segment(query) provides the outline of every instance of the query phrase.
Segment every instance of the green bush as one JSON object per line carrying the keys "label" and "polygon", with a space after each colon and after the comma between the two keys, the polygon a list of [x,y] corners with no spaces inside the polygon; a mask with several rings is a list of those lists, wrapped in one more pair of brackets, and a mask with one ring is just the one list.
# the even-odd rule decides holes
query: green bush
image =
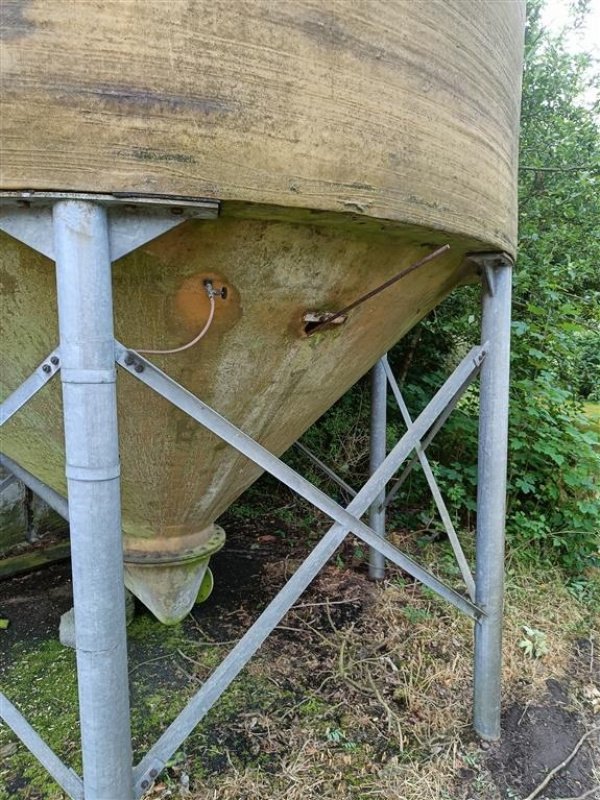
{"label": "green bush", "polygon": [[[514,289],[507,523],[508,544],[523,558],[560,564],[572,574],[580,574],[589,564],[597,564],[600,527],[598,435],[582,416],[584,400],[598,400],[600,389],[600,135],[597,110],[581,102],[600,81],[588,56],[570,54],[564,46],[564,36],[552,36],[540,26],[540,0],[532,0],[528,6],[522,112],[520,192],[520,239]],[[462,356],[479,337],[479,288],[467,287],[455,292],[390,353],[390,360],[402,382],[406,400],[413,416],[419,413]],[[456,523],[471,530],[475,523],[477,436],[477,386],[469,390],[428,451],[431,462]],[[359,484],[368,472],[368,382],[363,380],[309,432],[308,443],[346,476],[355,473]],[[435,511],[423,477],[417,468],[392,510],[392,525],[434,525]],[[390,401],[390,438],[396,439],[404,426]]]}

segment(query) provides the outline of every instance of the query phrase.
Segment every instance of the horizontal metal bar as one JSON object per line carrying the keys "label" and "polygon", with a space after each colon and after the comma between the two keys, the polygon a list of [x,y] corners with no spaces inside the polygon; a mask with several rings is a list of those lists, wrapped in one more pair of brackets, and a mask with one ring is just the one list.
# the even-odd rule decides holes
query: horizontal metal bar
{"label": "horizontal metal bar", "polygon": [[467,375],[478,368],[485,347],[477,347],[466,357],[415,422],[345,510],[340,506],[224,418],[144,359],[116,343],[116,361],[129,372],[260,466],[284,482],[287,486],[337,521],[290,580],[208,680],[200,691],[158,741],[134,771],[138,796],[143,791],[142,782],[147,782],[147,773],[159,762],[163,765],[236,676],[350,531],[474,619],[482,614],[470,601],[428,573],[418,564],[384,540],[358,519],[372,503],[379,491],[452,399],[457,388],[463,384]]}
{"label": "horizontal metal bar", "polygon": [[348,493],[351,497],[355,497],[357,493],[354,489],[341,478],[330,468],[314,454],[303,444],[298,440],[294,445],[302,452],[326,475],[334,482]]}
{"label": "horizontal metal bar", "polygon": [[9,457],[0,453],[0,465],[5,469],[10,472],[46,503],[63,518],[68,521],[69,517],[68,502],[64,497],[41,481]]}
{"label": "horizontal metal bar", "polygon": [[[428,459],[421,445],[419,443],[416,447],[416,453],[424,473],[441,519],[452,547],[471,600],[475,601],[475,583],[471,572],[444,501],[436,481]],[[403,397],[399,386],[388,362],[387,355],[382,360],[387,380],[407,428],[412,425],[412,419]]]}
{"label": "horizontal metal bar", "polygon": [[22,208],[24,204],[43,205],[50,205],[58,201],[70,200],[87,201],[108,206],[121,205],[176,208],[185,207],[191,210],[194,209],[208,218],[217,217],[220,204],[218,200],[198,197],[165,195],[149,193],[117,192],[112,194],[100,193],[86,193],[51,191],[22,190],[20,191],[0,191],[0,205],[18,205]]}
{"label": "horizontal metal bar", "polygon": [[32,727],[25,718],[8,699],[4,694],[0,691],[0,717],[7,724],[65,792],[74,800],[83,800],[84,796],[83,781],[73,770],[66,766]]}
{"label": "horizontal metal bar", "polygon": [[59,349],[55,348],[47,357],[23,383],[10,395],[5,399],[0,408],[0,426],[6,422],[21,408],[42,388],[48,383],[60,369],[59,353]]}

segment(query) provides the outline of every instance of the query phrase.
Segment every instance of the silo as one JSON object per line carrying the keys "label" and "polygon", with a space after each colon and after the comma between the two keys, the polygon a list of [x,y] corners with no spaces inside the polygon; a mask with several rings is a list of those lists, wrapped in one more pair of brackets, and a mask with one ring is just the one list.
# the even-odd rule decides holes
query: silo
{"label": "silo", "polygon": [[[111,256],[115,335],[128,351],[140,351],[169,376],[275,455],[281,454],[384,353],[458,285],[476,279],[471,253],[499,253],[510,260],[516,247],[516,177],[524,8],[521,2],[365,0],[172,0],[111,0],[74,4],[64,0],[32,0],[3,4],[1,189],[5,219],[0,244],[3,291],[1,380],[3,396],[10,395],[61,341],[63,392],[112,382],[105,362],[94,363],[84,378],[73,331],[93,342],[106,286],[71,256],[75,241],[94,263]],[[164,622],[181,620],[193,603],[210,556],[224,541],[215,520],[259,475],[262,469],[128,375],[117,382],[125,583]],[[63,426],[88,426],[102,447],[97,425],[113,425],[102,417],[73,419],[74,399],[62,404],[59,381],[50,381],[3,428],[2,451],[62,496],[67,495]],[[425,264],[328,325],[317,324],[423,259]],[[69,330],[59,330],[56,306],[74,304],[85,283],[88,305],[74,310]],[[104,235],[102,253],[89,243]],[[85,478],[71,463],[73,482]],[[59,265],[58,297],[52,261]]]}
{"label": "silo", "polygon": [[[397,340],[459,283],[473,276],[464,256],[471,251],[515,251],[515,182],[523,10],[520,3],[301,2],[171,3],[108,2],[80,5],[74,21],[70,3],[47,0],[6,6],[3,61],[2,190],[109,194],[133,208],[144,195],[173,199],[213,198],[221,203],[218,219],[187,222],[114,263],[115,335],[132,348],[173,349],[193,339],[208,319],[207,279],[228,296],[215,298],[214,320],[201,342],[182,353],[152,356],[161,368],[278,455],[288,447]],[[124,543],[128,585],[165,621],[174,621],[187,611],[207,556],[223,542],[214,521],[260,472],[132,380],[119,385]],[[18,385],[58,342],[55,279],[48,258],[2,235],[3,333],[2,389],[5,394]],[[12,420],[3,433],[3,451],[62,494],[66,493],[59,387],[56,383]],[[311,316],[336,311],[444,243],[450,251],[355,310],[340,324],[306,336]]]}

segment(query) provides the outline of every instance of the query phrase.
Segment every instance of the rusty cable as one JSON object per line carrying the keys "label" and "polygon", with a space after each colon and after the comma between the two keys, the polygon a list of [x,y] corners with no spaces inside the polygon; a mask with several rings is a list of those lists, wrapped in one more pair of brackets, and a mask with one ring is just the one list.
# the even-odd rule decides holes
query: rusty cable
{"label": "rusty cable", "polygon": [[307,333],[308,336],[312,335],[321,328],[330,324],[335,320],[345,315],[358,306],[386,289],[407,275],[446,252],[450,249],[450,245],[446,244],[404,269],[382,284],[369,292],[361,296],[350,304],[317,324]]}

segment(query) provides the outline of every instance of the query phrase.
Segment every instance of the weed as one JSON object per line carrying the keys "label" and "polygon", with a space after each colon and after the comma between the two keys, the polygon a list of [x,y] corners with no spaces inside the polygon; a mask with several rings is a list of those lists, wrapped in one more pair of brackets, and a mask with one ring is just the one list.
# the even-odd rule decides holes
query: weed
{"label": "weed", "polygon": [[523,625],[522,629],[525,635],[517,644],[529,658],[541,658],[549,653],[549,648],[546,634],[540,630]]}

